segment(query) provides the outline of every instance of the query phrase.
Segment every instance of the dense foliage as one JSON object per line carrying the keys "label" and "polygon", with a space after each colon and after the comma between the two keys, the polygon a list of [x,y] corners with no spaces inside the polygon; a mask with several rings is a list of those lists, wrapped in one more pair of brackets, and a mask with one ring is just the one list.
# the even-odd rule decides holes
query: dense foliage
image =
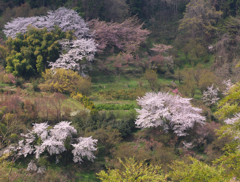
{"label": "dense foliage", "polygon": [[57,69],[53,70],[49,69],[41,76],[44,78],[44,82],[40,87],[42,90],[47,91],[65,93],[69,94],[73,93],[77,93],[77,92],[85,94],[89,92],[89,89],[91,85],[91,79],[86,77],[87,78],[82,78],[78,73],[71,70],[61,69]]}
{"label": "dense foliage", "polygon": [[[239,141],[240,111],[239,104],[240,76],[239,55],[240,35],[239,0],[232,1],[222,0],[180,0],[176,1],[154,0],[40,0],[1,0],[0,5],[0,85],[0,181],[233,181],[240,181]],[[78,163],[84,161],[84,166]]]}
{"label": "dense foliage", "polygon": [[59,57],[59,51],[61,47],[58,41],[65,38],[70,39],[74,36],[71,31],[65,32],[67,33],[62,32],[60,28],[54,27],[56,28],[49,33],[46,28],[42,29],[37,29],[32,27],[28,27],[28,31],[26,35],[19,34],[15,39],[9,38],[6,42],[7,49],[6,64],[6,71],[13,74],[15,76],[28,78],[37,74],[41,75],[43,71],[47,68],[50,62],[55,62]]}

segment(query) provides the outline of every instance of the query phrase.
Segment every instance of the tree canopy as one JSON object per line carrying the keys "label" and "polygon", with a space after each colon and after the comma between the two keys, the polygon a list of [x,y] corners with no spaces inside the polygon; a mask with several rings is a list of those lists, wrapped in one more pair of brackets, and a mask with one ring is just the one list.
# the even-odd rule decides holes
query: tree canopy
{"label": "tree canopy", "polygon": [[61,28],[55,27],[53,31],[52,29],[49,33],[46,28],[42,29],[39,29],[29,26],[26,34],[18,34],[16,38],[9,38],[6,42],[6,46],[8,49],[8,55],[6,58],[7,65],[6,68],[7,72],[11,73],[15,76],[29,77],[36,74],[41,75],[44,70],[49,66],[49,62],[55,62],[59,57],[59,51],[61,50],[61,46],[58,41],[62,39],[73,39],[73,31],[62,32]]}

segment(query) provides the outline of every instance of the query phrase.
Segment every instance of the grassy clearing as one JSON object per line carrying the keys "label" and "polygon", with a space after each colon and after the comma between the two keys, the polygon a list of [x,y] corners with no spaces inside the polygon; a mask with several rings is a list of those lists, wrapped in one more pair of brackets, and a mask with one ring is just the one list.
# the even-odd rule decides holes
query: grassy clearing
{"label": "grassy clearing", "polygon": [[68,107],[72,109],[73,111],[78,110],[83,110],[84,108],[83,104],[69,97],[69,98],[66,99],[63,103],[63,107]]}
{"label": "grassy clearing", "polygon": [[[144,77],[138,78],[130,76],[122,76],[121,75],[120,80],[118,76],[108,76],[110,77],[105,76],[101,76],[93,79],[94,81],[92,85],[92,92],[97,92],[105,90],[125,90],[138,88],[141,85],[149,91],[150,91],[149,84],[147,80]],[[170,84],[173,79],[166,79],[161,75],[159,76],[158,77],[158,82],[163,85],[166,84]]]}
{"label": "grassy clearing", "polygon": [[200,90],[198,89],[196,89],[194,97],[194,99],[199,100],[203,99],[202,98],[202,94]]}
{"label": "grassy clearing", "polygon": [[[105,98],[100,93],[104,92],[113,91],[122,91],[120,90],[135,92],[135,90],[141,88],[145,90],[146,92],[150,92],[151,90],[148,82],[144,77],[144,76],[139,77],[135,77],[130,75],[121,76],[111,75],[107,76],[99,75],[101,76],[93,77],[93,82],[90,95],[89,96],[90,98],[96,105],[101,104],[133,104],[137,106],[137,104],[136,99],[128,100],[126,100],[121,97],[118,99]],[[158,75],[158,83],[163,86],[170,85],[173,80],[174,79],[167,79],[162,75]]]}

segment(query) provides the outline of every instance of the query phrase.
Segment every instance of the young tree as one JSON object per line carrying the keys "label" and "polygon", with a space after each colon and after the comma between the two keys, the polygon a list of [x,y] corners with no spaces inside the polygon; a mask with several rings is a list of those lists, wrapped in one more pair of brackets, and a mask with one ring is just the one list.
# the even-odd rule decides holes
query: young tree
{"label": "young tree", "polygon": [[195,123],[204,124],[205,117],[199,114],[203,111],[198,108],[192,107],[190,102],[191,98],[183,98],[178,95],[172,95],[168,93],[164,93],[160,92],[156,93],[150,92],[143,97],[136,100],[141,107],[141,109],[135,109],[139,114],[135,123],[139,128],[146,128],[153,127],[162,126],[165,132],[173,131],[178,136],[183,136],[187,135],[186,130],[193,128]]}
{"label": "young tree", "polygon": [[138,162],[136,162],[134,158],[128,158],[130,159],[125,158],[125,162],[123,162],[120,158],[119,161],[124,169],[118,170],[120,169],[108,169],[108,170],[107,174],[105,171],[101,171],[97,174],[99,179],[103,182],[107,182],[112,181],[116,182],[119,181],[138,182],[143,182],[141,181],[150,182],[157,182],[166,181],[167,176],[162,175],[161,167],[160,166],[156,166],[150,165],[149,166],[142,161]]}
{"label": "young tree", "polygon": [[147,80],[149,83],[150,87],[152,91],[155,91],[156,87],[157,89],[158,83],[158,77],[156,71],[152,70],[146,70],[145,74],[144,75],[144,76]]}
{"label": "young tree", "polygon": [[27,32],[27,28],[30,24],[34,27],[41,29],[43,28],[47,28],[47,32],[48,31],[54,30],[55,25],[56,26],[60,27],[63,32],[74,30],[74,34],[78,39],[82,38],[91,37],[91,35],[87,26],[87,25],[84,20],[80,17],[76,11],[68,9],[64,7],[62,7],[54,11],[48,11],[48,15],[47,16],[23,17],[19,17],[12,20],[12,21],[7,23],[4,27],[5,28],[3,31],[6,36],[9,37],[15,38],[17,33],[21,33],[24,34]]}
{"label": "young tree", "polygon": [[154,44],[154,47],[150,49],[158,54],[157,55],[152,57],[151,58],[151,64],[152,69],[154,69],[161,65],[166,65],[170,68],[173,68],[174,65],[173,64],[172,56],[165,56],[162,54],[168,52],[166,51],[172,48],[172,46],[170,45],[158,44]]}

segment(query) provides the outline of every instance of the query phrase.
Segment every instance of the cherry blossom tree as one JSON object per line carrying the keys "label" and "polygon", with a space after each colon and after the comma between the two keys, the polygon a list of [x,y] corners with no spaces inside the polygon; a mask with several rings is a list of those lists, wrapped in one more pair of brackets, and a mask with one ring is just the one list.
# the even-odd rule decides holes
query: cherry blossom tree
{"label": "cherry blossom tree", "polygon": [[83,157],[87,157],[89,160],[93,160],[95,157],[92,152],[97,150],[96,146],[97,140],[91,137],[85,138],[81,137],[77,138],[73,138],[73,135],[76,135],[77,133],[76,129],[70,125],[72,122],[62,121],[57,124],[51,129],[49,129],[49,125],[47,123],[33,124],[33,130],[26,134],[22,134],[24,140],[19,141],[18,147],[14,149],[17,153],[18,156],[24,155],[25,158],[29,154],[35,154],[37,159],[39,159],[41,154],[46,151],[51,155],[56,154],[60,154],[68,150],[65,147],[65,143],[68,137],[72,138],[71,139],[71,145],[73,149],[72,151],[73,157],[73,161],[81,163]]}
{"label": "cherry blossom tree", "polygon": [[[76,70],[83,76],[85,76],[84,71],[84,70],[90,63],[94,58],[94,55],[97,50],[96,45],[93,39],[79,39],[75,40],[71,40],[73,41],[65,40],[59,41],[62,46],[62,54],[61,54],[59,59],[56,60],[56,62],[49,62],[49,66],[53,67],[51,69],[60,68]],[[64,52],[68,52],[65,55]]]}
{"label": "cherry blossom tree", "polygon": [[19,17],[14,19],[6,24],[3,31],[6,36],[9,37],[15,38],[17,33],[22,32],[20,33],[25,34],[27,31],[27,27],[31,24],[32,26],[40,29],[46,27],[48,31],[54,30],[55,25],[56,26],[60,27],[63,32],[67,32],[69,30],[75,30],[74,34],[78,39],[83,38],[89,37],[93,36],[91,35],[88,27],[84,20],[80,17],[76,11],[62,7],[54,11],[48,11],[48,15],[46,16],[24,17]]}
{"label": "cherry blossom tree", "polygon": [[229,80],[225,80],[221,83],[224,85],[225,85],[225,89],[223,93],[224,95],[228,95],[229,92],[231,87],[234,85],[231,81],[231,79],[227,79]]}
{"label": "cherry blossom tree", "polygon": [[143,25],[139,23],[139,21],[136,17],[132,17],[125,20],[125,21],[121,23],[117,23],[100,21],[97,19],[92,20],[88,22],[89,26],[94,32],[94,37],[98,45],[97,47],[100,52],[104,50],[107,46],[111,46],[109,47],[115,46],[121,50],[125,51],[129,53],[134,52],[137,50],[140,43],[144,42],[150,32],[151,31],[145,30],[147,29],[142,29]]}
{"label": "cherry blossom tree", "polygon": [[173,68],[174,64],[172,57],[173,56],[163,56],[163,53],[167,53],[168,50],[172,48],[172,46],[170,45],[158,44],[154,44],[154,47],[150,49],[158,54],[156,56],[152,56],[151,59],[152,69],[156,69],[158,66],[159,65],[166,65],[170,68]]}
{"label": "cherry blossom tree", "polygon": [[218,94],[218,90],[219,90],[218,88],[214,89],[214,85],[212,83],[212,86],[208,87],[207,86],[207,90],[203,92],[203,96],[202,98],[204,103],[208,106],[210,106],[216,103],[219,99],[217,96]]}
{"label": "cherry blossom tree", "polygon": [[137,99],[138,105],[140,105],[142,109],[135,109],[139,114],[135,123],[139,128],[145,128],[162,126],[165,132],[169,132],[171,130],[179,136],[183,136],[187,135],[186,130],[193,128],[194,124],[197,123],[204,124],[205,117],[199,114],[203,111],[198,108],[192,107],[190,102],[191,98],[183,98],[178,95],[172,95],[169,93],[157,92],[159,93],[149,92],[143,97]]}

